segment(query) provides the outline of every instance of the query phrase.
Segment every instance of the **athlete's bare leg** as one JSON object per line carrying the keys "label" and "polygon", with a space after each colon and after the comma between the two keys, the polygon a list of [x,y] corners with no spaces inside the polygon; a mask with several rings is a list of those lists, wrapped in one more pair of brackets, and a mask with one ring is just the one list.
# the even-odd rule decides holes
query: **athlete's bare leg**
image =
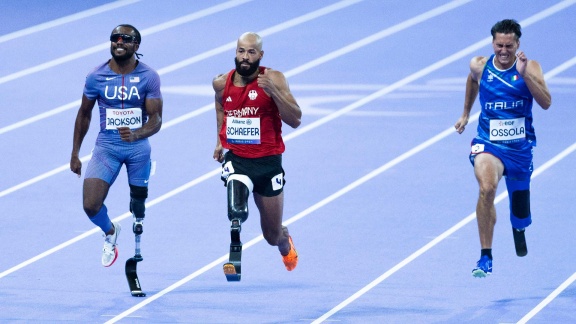
{"label": "athlete's bare leg", "polygon": [[268,197],[262,196],[254,192],[254,200],[259,210],[260,214],[261,226],[264,237],[269,244],[273,246],[277,246],[282,255],[287,255],[290,250],[290,245],[288,237],[288,232],[282,227],[283,205],[283,193],[273,197]]}
{"label": "athlete's bare leg", "polygon": [[474,160],[474,170],[479,186],[479,196],[476,209],[476,212],[480,241],[482,249],[491,249],[493,240],[494,227],[496,222],[496,212],[494,204],[495,197],[499,181],[502,177],[504,170],[504,164],[497,158],[490,154],[484,153],[476,156]]}

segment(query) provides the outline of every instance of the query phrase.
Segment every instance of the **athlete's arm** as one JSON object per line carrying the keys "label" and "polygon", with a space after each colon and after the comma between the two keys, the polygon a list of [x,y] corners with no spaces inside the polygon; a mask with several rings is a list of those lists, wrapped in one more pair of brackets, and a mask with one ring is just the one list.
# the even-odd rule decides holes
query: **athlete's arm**
{"label": "athlete's arm", "polygon": [[162,120],[162,116],[163,102],[162,98],[147,98],[145,101],[145,108],[148,115],[148,119],[146,123],[140,128],[134,131],[133,131],[128,127],[118,127],[119,134],[122,140],[128,142],[132,142],[149,137],[157,133],[161,128]]}
{"label": "athlete's arm", "polygon": [[213,158],[218,162],[223,162],[224,158],[224,152],[219,136],[219,134],[223,124],[224,115],[224,111],[222,103],[222,99],[223,93],[225,87],[227,76],[229,74],[222,74],[217,76],[213,80],[213,88],[215,92],[215,106],[217,127],[216,138],[216,145],[213,154]]}
{"label": "athlete's arm", "polygon": [[96,100],[92,100],[88,99],[84,94],[82,97],[81,103],[76,119],[74,129],[73,141],[73,145],[70,162],[70,167],[71,171],[75,173],[80,177],[82,164],[79,158],[79,152],[84,138],[89,128],[92,114],[92,110],[95,104]]}
{"label": "athlete's arm", "polygon": [[285,123],[294,128],[297,128],[301,123],[302,112],[291,92],[289,88],[288,83],[285,77],[281,72],[270,69],[266,69],[263,73],[258,75],[258,85],[266,91],[272,98],[278,107],[281,118]]}
{"label": "athlete's arm", "polygon": [[548,109],[551,104],[551,96],[544,79],[542,69],[539,63],[533,60],[528,60],[524,52],[519,50],[517,54],[518,61],[516,65],[517,70],[521,75],[535,100],[543,109]]}
{"label": "athlete's arm", "polygon": [[487,59],[486,57],[474,57],[470,63],[470,72],[467,78],[464,105],[463,113],[454,126],[457,132],[461,133],[464,131],[469,119],[471,110],[479,92],[479,81],[481,77],[484,67],[486,63]]}

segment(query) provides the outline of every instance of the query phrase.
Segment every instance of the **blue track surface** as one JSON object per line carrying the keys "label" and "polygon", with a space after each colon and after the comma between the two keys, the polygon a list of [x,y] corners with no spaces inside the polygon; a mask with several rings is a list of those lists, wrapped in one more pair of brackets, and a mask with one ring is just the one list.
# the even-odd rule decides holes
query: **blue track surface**
{"label": "blue track surface", "polygon": [[[576,1],[355,1],[320,0],[314,1],[186,1],[37,1],[27,0],[2,4],[0,35],[0,108],[3,116],[0,122],[0,239],[3,247],[0,262],[0,322],[253,323],[576,323],[575,205],[571,203],[576,191],[576,129],[573,125],[576,84],[575,27]],[[132,23],[142,32],[141,59],[160,73],[164,98],[163,130],[150,139],[157,170],[151,180],[142,250],[144,259],[137,267],[146,298],[131,298],[124,274],[124,261],[135,252],[128,209],[129,192],[125,171],[120,174],[106,201],[109,213],[125,227],[119,239],[120,259],[109,269],[99,265],[103,238],[82,211],[82,181],[69,171],[73,126],[87,72],[110,57],[108,35],[118,23]],[[219,165],[212,160],[216,129],[211,79],[232,69],[236,37],[247,30],[262,34],[265,54],[261,64],[284,72],[304,113],[302,126],[295,131],[284,125],[286,180],[284,217],[299,253],[300,263],[294,272],[286,272],[277,249],[262,240],[256,206],[251,203],[251,215],[241,231],[244,244],[242,282],[229,284],[222,273],[230,242],[225,190],[219,178]],[[481,253],[474,212],[478,188],[467,155],[477,122],[473,122],[461,136],[452,129],[462,110],[469,59],[476,55],[491,55],[490,28],[498,19],[515,18],[523,25],[521,49],[542,65],[553,99],[549,112],[533,106],[537,139],[531,195],[534,224],[527,230],[528,256],[516,257],[508,217],[508,200],[502,180],[496,202],[498,217],[493,246],[494,274],[486,279],[474,279],[470,273]],[[96,116],[80,151],[86,162],[98,132]]]}

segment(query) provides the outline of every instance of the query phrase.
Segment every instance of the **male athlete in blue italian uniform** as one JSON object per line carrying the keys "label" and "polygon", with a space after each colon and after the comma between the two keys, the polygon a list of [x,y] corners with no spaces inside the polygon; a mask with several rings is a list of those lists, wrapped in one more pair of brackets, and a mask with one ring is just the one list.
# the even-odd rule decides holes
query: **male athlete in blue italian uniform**
{"label": "male athlete in blue italian uniform", "polygon": [[[282,166],[282,154],[285,149],[281,134],[282,121],[295,129],[300,125],[302,113],[290,90],[284,75],[279,71],[259,66],[263,54],[261,37],[254,33],[248,32],[240,36],[237,43],[235,62],[236,68],[227,73],[218,75],[213,81],[217,122],[217,141],[213,156],[216,161],[222,163],[222,178],[227,188],[228,196],[228,216],[232,223],[230,263],[224,264],[224,271],[229,281],[240,281],[240,261],[241,243],[239,239],[240,225],[248,218],[248,193],[253,192],[254,200],[260,213],[260,220],[264,238],[270,245],[278,247],[287,270],[291,271],[297,266],[298,256],[287,228],[282,226],[284,173]],[[224,155],[224,149],[228,150]]]}
{"label": "male athlete in blue italian uniform", "polygon": [[479,186],[479,197],[477,203],[476,212],[481,248],[481,256],[472,272],[474,277],[484,277],[492,273],[492,245],[496,214],[494,201],[499,181],[504,175],[509,197],[510,207],[510,217],[517,256],[525,256],[527,252],[525,230],[532,222],[530,208],[530,180],[533,169],[533,149],[536,145],[536,138],[533,125],[532,106],[534,99],[544,110],[551,106],[551,96],[547,87],[540,64],[533,60],[529,60],[524,52],[519,50],[521,33],[521,27],[515,20],[505,19],[495,24],[491,30],[494,54],[489,57],[478,56],[471,59],[470,72],[467,79],[463,114],[454,126],[458,133],[462,133],[467,125],[473,104],[478,94],[481,107],[477,136],[472,140],[470,157]]}
{"label": "male athlete in blue italian uniform", "polygon": [[71,170],[80,177],[82,164],[79,158],[79,151],[90,124],[93,107],[98,101],[100,121],[100,129],[92,157],[86,169],[83,187],[83,208],[90,220],[104,231],[105,239],[101,262],[106,267],[111,266],[118,257],[117,239],[121,229],[120,224],[111,222],[104,201],[123,164],[126,165],[130,190],[130,210],[141,228],[145,210],[145,200],[148,194],[148,183],[151,171],[151,148],[147,138],[158,132],[161,127],[163,102],[160,87],[160,79],[158,73],[137,59],[141,36],[138,30],[130,25],[119,25],[112,32],[110,37],[112,58],[94,69],[86,78],[81,104],[76,118],[70,166]]}

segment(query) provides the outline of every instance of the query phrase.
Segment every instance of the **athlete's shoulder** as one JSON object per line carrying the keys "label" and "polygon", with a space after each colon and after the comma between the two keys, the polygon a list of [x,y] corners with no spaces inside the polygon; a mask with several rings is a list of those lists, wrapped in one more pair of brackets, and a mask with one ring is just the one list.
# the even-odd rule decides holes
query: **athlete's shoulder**
{"label": "athlete's shoulder", "polygon": [[486,64],[488,61],[489,57],[483,56],[474,56],[470,61],[470,67],[473,68],[478,68],[483,69]]}
{"label": "athlete's shoulder", "polygon": [[263,67],[263,68],[260,73],[262,74],[265,73],[270,75],[279,76],[284,76],[284,75],[281,71],[273,69],[274,68],[268,67]]}
{"label": "athlete's shoulder", "polygon": [[108,70],[108,65],[109,61],[107,61],[105,62],[100,64],[95,67],[91,70],[89,72],[87,76],[93,76],[100,75],[104,73]]}
{"label": "athlete's shoulder", "polygon": [[540,63],[538,61],[530,59],[527,63],[527,68],[529,71],[530,72],[536,72],[542,74],[542,67]]}
{"label": "athlete's shoulder", "polygon": [[135,72],[138,73],[154,75],[159,77],[159,75],[157,71],[148,65],[140,61],[138,61],[138,65],[136,67]]}
{"label": "athlete's shoulder", "polygon": [[106,77],[111,77],[112,72],[108,66],[108,61],[107,61],[95,67],[86,75],[85,82],[85,88],[88,89],[88,88],[97,89],[99,82],[105,80]]}
{"label": "athlete's shoulder", "polygon": [[484,56],[474,56],[470,61],[470,65],[469,63],[470,68],[470,72],[471,72],[475,80],[478,80],[481,76],[484,69],[487,63],[489,58]]}
{"label": "athlete's shoulder", "polygon": [[266,67],[264,71],[264,72],[268,75],[274,80],[282,81],[286,79],[285,75],[281,71],[273,69],[273,68]]}
{"label": "athlete's shoulder", "polygon": [[144,71],[151,71],[156,72],[154,68],[151,67],[147,64],[141,61],[138,61],[138,63],[136,67],[137,70]]}
{"label": "athlete's shoulder", "polygon": [[219,74],[214,77],[212,82],[213,88],[216,92],[221,91],[225,88],[226,82],[230,73],[231,72],[229,72],[225,73]]}

